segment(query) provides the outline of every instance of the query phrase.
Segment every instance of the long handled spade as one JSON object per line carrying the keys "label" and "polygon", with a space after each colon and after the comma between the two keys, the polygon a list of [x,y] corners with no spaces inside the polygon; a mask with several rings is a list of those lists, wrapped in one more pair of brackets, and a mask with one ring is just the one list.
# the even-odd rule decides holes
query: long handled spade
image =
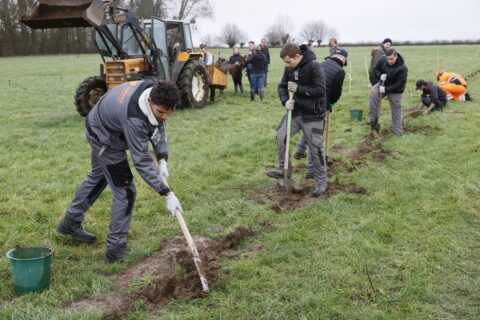
{"label": "long handled spade", "polygon": [[[201,260],[198,251],[189,231],[185,221],[181,212],[177,208],[176,212],[176,216],[188,245],[191,251],[193,258],[194,263],[200,278],[203,294],[207,294],[210,292],[207,280],[203,273],[201,269]],[[154,154],[150,151],[150,156],[151,156],[155,167],[157,171],[159,167],[158,160]],[[166,185],[169,186],[166,180],[162,175],[161,178]]]}
{"label": "long handled spade", "polygon": [[[292,186],[291,181],[288,177],[289,160],[289,156],[290,138],[291,126],[292,110],[287,110],[287,127],[286,140],[285,157],[283,173],[284,187],[287,193],[287,194],[291,194],[292,190]],[[289,99],[293,99],[293,91],[289,91]]]}

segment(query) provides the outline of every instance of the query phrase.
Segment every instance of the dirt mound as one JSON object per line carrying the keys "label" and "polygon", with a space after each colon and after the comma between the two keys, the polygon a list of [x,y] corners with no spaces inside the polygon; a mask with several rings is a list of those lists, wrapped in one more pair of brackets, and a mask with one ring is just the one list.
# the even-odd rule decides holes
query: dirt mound
{"label": "dirt mound", "polygon": [[391,152],[384,148],[382,140],[376,139],[372,139],[370,135],[364,141],[360,143],[356,149],[349,153],[349,155],[353,160],[360,161],[362,164],[364,159],[368,156],[378,161],[383,161],[389,156]]}
{"label": "dirt mound", "polygon": [[[183,237],[166,238],[162,244],[162,249],[151,256],[136,263],[127,269],[109,277],[115,286],[115,291],[96,297],[90,297],[74,301],[65,306],[68,309],[100,309],[103,313],[102,319],[123,319],[132,305],[139,300],[147,301],[152,309],[168,304],[172,299],[185,300],[203,296],[202,289],[198,274],[196,270],[190,250]],[[209,283],[212,284],[219,281],[220,257],[225,256],[232,256],[235,247],[245,238],[253,235],[252,229],[248,226],[239,226],[224,238],[219,240],[198,236],[194,238],[202,263],[202,270]]]}
{"label": "dirt mound", "polygon": [[313,197],[310,195],[313,191],[315,187],[315,180],[304,180],[294,185],[291,195],[286,194],[283,187],[276,185],[268,187],[253,194],[248,198],[249,200],[264,204],[271,204],[271,209],[278,213],[290,212],[307,206],[317,202],[321,199],[326,199],[340,192],[366,194],[367,190],[358,186],[354,183],[343,183],[337,179],[333,181],[329,181],[326,193],[318,198]]}

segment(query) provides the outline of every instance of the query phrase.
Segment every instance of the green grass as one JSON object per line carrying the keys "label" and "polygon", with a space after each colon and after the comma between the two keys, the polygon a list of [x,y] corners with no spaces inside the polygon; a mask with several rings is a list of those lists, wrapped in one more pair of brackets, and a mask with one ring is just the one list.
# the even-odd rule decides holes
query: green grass
{"label": "green grass", "polygon": [[[272,61],[265,103],[250,102],[247,96],[235,97],[231,85],[215,104],[200,110],[179,110],[168,121],[170,149],[170,184],[182,202],[191,234],[217,236],[211,226],[222,225],[226,233],[239,224],[251,224],[258,234],[241,245],[261,244],[265,249],[253,255],[243,255],[238,259],[223,259],[221,271],[224,275],[208,297],[189,301],[174,301],[166,307],[166,319],[479,319],[480,309],[480,217],[479,130],[480,78],[468,79],[469,89],[475,101],[464,104],[450,102],[446,111],[408,121],[407,125],[428,125],[439,129],[385,139],[385,145],[393,154],[385,162],[367,161],[367,166],[353,172],[338,171],[341,181],[351,181],[368,189],[368,195],[342,194],[290,213],[276,214],[268,206],[246,201],[247,196],[274,183],[264,173],[264,168],[276,164],[275,130],[284,112],[279,105],[276,87],[283,69],[277,50],[271,49]],[[82,79],[98,72],[99,57],[94,55],[0,58],[0,115],[0,183],[0,247],[2,255],[14,246],[24,244],[46,244],[54,249],[52,288],[42,293],[18,296],[14,293],[9,262],[5,257],[0,260],[0,319],[99,319],[99,313],[65,311],[62,306],[75,299],[103,294],[112,289],[112,284],[102,274],[121,270],[159,249],[162,238],[182,235],[175,220],[168,216],[163,199],[149,189],[135,172],[138,195],[129,237],[132,254],[126,263],[111,266],[102,264],[110,215],[110,192],[106,191],[86,215],[85,227],[100,237],[96,244],[84,245],[55,235],[54,229],[90,166],[89,148],[84,137],[84,120],[74,112],[72,99],[75,88]],[[332,145],[354,149],[370,128],[351,121],[349,110],[355,108],[368,109],[368,93],[364,57],[369,58],[369,48],[348,48],[352,73],[351,89],[346,77],[342,97],[333,112]],[[437,52],[444,61],[444,69],[467,75],[478,68],[479,46],[398,47],[409,65],[408,88],[404,96],[404,107],[416,105],[420,94],[413,88],[416,79],[434,80]],[[131,310],[128,319],[156,318],[140,300]],[[382,128],[391,125],[388,111],[381,119]],[[263,229],[261,221],[274,222],[277,229]],[[322,47],[316,50],[320,60],[328,51]],[[131,286],[133,290],[149,279],[139,279]]]}

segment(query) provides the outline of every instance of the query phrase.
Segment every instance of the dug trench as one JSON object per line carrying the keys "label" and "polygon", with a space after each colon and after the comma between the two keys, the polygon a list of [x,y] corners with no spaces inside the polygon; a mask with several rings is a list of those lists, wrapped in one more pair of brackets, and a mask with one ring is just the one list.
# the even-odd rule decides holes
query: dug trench
{"label": "dug trench", "polygon": [[[189,248],[185,240],[180,237],[164,239],[160,251],[156,252],[151,256],[137,262],[124,271],[108,276],[115,287],[114,291],[95,297],[88,297],[68,303],[64,309],[79,311],[94,309],[102,310],[102,319],[124,319],[132,306],[138,301],[147,302],[152,312],[156,312],[161,307],[167,304],[173,299],[186,300],[203,296],[200,280]],[[255,235],[249,226],[241,225],[236,228],[226,236],[220,239],[197,236],[193,238],[199,252],[202,263],[202,270],[209,283],[214,284],[220,280],[221,256],[232,257],[239,255],[235,249],[243,239]],[[256,247],[251,250],[259,251]]]}
{"label": "dug trench", "polygon": [[[315,198],[310,195],[315,188],[315,184],[314,180],[301,180],[295,183],[291,194],[287,194],[282,186],[274,185],[257,191],[248,197],[249,200],[263,204],[269,204],[272,210],[278,213],[291,212],[310,205],[317,202],[331,197],[339,193],[354,193],[363,195],[367,194],[367,190],[353,182],[345,182],[336,177],[334,179],[330,178],[328,184],[326,192],[318,198]],[[383,138],[391,133],[391,129],[381,129],[379,139],[369,135],[352,150],[339,146],[332,146],[329,151],[344,155],[346,159],[329,157],[328,168],[329,176],[335,176],[338,171],[352,172],[368,165],[366,160],[371,159],[377,163],[385,160],[391,156],[391,151],[385,148],[383,144]],[[427,125],[421,126],[413,126],[404,126],[404,132],[409,134],[422,133],[427,134],[441,129]],[[306,171],[305,159],[301,164],[296,165],[295,170],[303,176]]]}

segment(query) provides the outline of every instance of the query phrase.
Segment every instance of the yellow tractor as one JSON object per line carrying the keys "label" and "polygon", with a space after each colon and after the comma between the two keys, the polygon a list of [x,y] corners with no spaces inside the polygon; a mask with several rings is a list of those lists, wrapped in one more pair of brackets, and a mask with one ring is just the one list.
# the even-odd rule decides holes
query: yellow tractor
{"label": "yellow tractor", "polygon": [[79,86],[76,91],[74,103],[79,114],[85,116],[108,89],[127,81],[147,79],[157,80],[168,79],[175,81],[181,92],[182,98],[182,108],[194,107],[201,108],[206,104],[209,90],[208,76],[204,66],[200,63],[201,53],[193,51],[193,45],[190,28],[190,23],[176,20],[164,20],[153,17],[146,20],[141,20],[132,12],[118,5],[118,1],[86,0],[37,0],[31,8],[22,16],[20,21],[33,29],[84,27],[93,27],[92,37],[104,63],[100,65],[100,75],[86,78]]}

